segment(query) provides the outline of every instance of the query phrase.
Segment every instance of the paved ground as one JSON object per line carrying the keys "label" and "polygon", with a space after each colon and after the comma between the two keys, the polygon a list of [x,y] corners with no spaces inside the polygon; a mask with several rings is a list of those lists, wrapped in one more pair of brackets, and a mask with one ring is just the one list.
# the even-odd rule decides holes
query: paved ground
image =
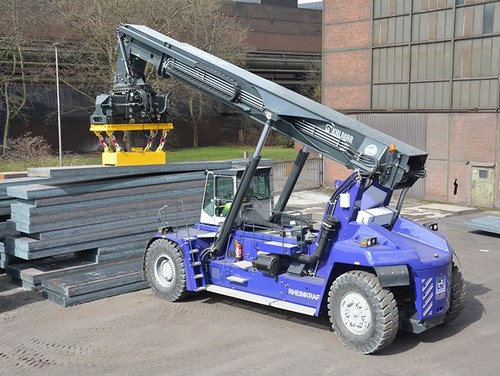
{"label": "paved ground", "polygon": [[[416,221],[425,220],[429,221],[447,217],[459,214],[477,212],[476,208],[467,207],[447,204],[431,203],[410,199],[406,199],[402,209],[402,215]],[[288,207],[296,208],[305,214],[312,214],[315,221],[320,221],[322,217],[324,208],[332,193],[332,190],[324,190],[318,189],[309,191],[295,192],[293,193],[288,203]],[[396,204],[396,197],[392,204],[395,208]]]}
{"label": "paved ground", "polygon": [[[199,294],[187,301],[174,304],[159,300],[149,289],[64,309],[43,299],[40,294],[21,290],[9,283],[6,275],[0,275],[0,375],[221,375],[426,375],[497,375],[500,368],[500,297],[497,291],[500,287],[500,237],[470,231],[463,226],[464,221],[485,214],[466,208],[437,207],[414,202],[408,210],[414,213],[418,220],[439,217],[440,229],[446,233],[454,247],[467,284],[467,305],[462,315],[454,322],[419,335],[400,332],[392,346],[381,354],[369,356],[359,355],[343,347],[332,332],[327,317],[311,318],[205,293]],[[321,192],[314,192],[321,199],[307,201],[304,210],[319,206],[325,195]]]}

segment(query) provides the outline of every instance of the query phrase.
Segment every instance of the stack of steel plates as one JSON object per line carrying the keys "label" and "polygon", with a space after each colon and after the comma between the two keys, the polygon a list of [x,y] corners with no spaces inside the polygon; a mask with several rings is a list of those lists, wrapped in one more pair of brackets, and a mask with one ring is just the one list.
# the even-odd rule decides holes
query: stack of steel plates
{"label": "stack of steel plates", "polygon": [[138,258],[128,260],[91,265],[75,270],[70,271],[42,279],[43,294],[50,300],[64,306],[72,305],[112,296],[148,287],[147,282],[143,280],[142,265],[142,259]]}
{"label": "stack of steel plates", "polygon": [[11,208],[11,204],[12,204],[18,201],[14,198],[7,195],[7,188],[9,187],[20,186],[46,180],[36,177],[26,177],[25,173],[18,174],[10,173],[2,173],[0,176],[0,271],[7,266],[9,257],[5,253],[4,246],[4,242],[7,236],[13,236],[18,235],[18,232],[8,227],[6,221],[10,218]]}
{"label": "stack of steel plates", "polygon": [[16,283],[27,289],[35,291],[36,290],[41,290],[42,278],[54,277],[61,274],[64,274],[70,271],[80,269],[84,267],[95,263],[95,261],[82,256],[76,253],[71,255],[55,257],[51,257],[37,260],[27,261],[16,259],[16,263],[9,263],[7,270],[9,274]]}
{"label": "stack of steel plates", "polygon": [[[70,168],[40,168],[29,170],[29,178],[13,179],[11,184],[0,182],[0,190],[10,202],[10,218],[0,224],[0,265],[17,282],[26,288],[41,289],[49,299],[65,306],[136,290],[146,286],[142,278],[142,255],[148,241],[157,229],[167,221],[169,226],[185,226],[193,224],[199,219],[206,169],[213,170],[228,169],[240,161],[182,163],[154,166],[103,167],[93,166]],[[166,205],[166,209],[162,210],[162,223],[158,222],[159,210]]]}
{"label": "stack of steel plates", "polygon": [[[4,221],[9,217],[10,213],[10,205],[15,202],[14,198],[8,196],[7,192],[7,188],[10,187],[24,185],[39,181],[45,180],[40,178],[34,177],[17,177],[6,179],[5,178],[4,174],[2,174],[2,179],[0,179],[0,222]],[[0,241],[2,234],[0,231]]]}

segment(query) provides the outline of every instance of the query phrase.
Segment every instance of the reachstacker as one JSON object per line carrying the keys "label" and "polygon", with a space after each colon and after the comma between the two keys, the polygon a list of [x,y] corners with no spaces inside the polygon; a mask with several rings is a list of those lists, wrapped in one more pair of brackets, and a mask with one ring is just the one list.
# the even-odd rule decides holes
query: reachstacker
{"label": "reachstacker", "polygon": [[[185,43],[179,42],[147,27],[127,24],[118,28],[118,52],[115,85],[109,96],[121,98],[111,112],[108,103],[98,97],[95,114],[91,117],[93,125],[122,123],[123,107],[143,117],[144,122],[163,118],[163,102],[145,82],[144,71],[146,64],[152,64],[160,77],[182,81],[260,123],[263,127],[260,138],[244,169],[208,172],[199,223],[192,226],[163,227],[150,241],[144,255],[144,270],[151,287],[159,297],[175,302],[199,291],[207,291],[312,316],[326,310],[336,335],[348,348],[367,354],[380,351],[392,343],[399,329],[417,333],[455,319],[463,309],[465,292],[462,274],[454,261],[452,248],[435,223],[422,225],[400,216],[406,192],[420,178],[425,177],[426,153],[276,84]],[[310,149],[315,150],[352,170],[352,176],[336,183],[334,192],[326,205],[321,223],[318,227],[300,213],[285,211],[288,201]],[[272,205],[268,168],[258,166],[265,141],[272,129],[306,145],[298,154],[294,167],[276,204]],[[401,191],[395,208],[389,204],[395,190]]]}

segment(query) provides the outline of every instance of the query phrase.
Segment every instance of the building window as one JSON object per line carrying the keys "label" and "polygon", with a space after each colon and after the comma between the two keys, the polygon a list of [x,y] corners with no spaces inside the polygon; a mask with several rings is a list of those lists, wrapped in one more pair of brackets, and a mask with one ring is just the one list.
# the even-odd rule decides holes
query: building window
{"label": "building window", "polygon": [[499,92],[500,50],[500,1],[465,0],[461,1],[445,0],[414,0],[402,2],[394,0],[375,0],[373,17],[372,74],[372,109],[397,110],[446,109],[495,109],[500,107]]}
{"label": "building window", "polygon": [[495,10],[495,5],[497,5],[493,3],[489,3],[484,5],[483,16],[482,34],[488,34],[493,33],[494,16]]}

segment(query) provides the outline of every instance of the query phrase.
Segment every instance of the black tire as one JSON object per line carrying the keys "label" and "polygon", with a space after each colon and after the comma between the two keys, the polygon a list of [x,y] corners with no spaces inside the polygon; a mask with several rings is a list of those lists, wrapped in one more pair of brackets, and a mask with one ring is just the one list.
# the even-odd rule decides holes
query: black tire
{"label": "black tire", "polygon": [[451,285],[450,302],[450,306],[446,314],[444,321],[445,324],[450,322],[456,319],[460,315],[464,308],[465,304],[465,298],[466,294],[465,283],[461,272],[457,266],[453,262],[452,271]]}
{"label": "black tire", "polygon": [[399,315],[396,301],[392,292],[381,287],[378,279],[375,275],[362,271],[351,271],[340,276],[332,283],[328,297],[328,312],[332,326],[338,338],[347,347],[363,354],[370,354],[382,350],[391,344],[395,338],[399,327]]}
{"label": "black tire", "polygon": [[181,251],[177,244],[164,239],[160,239],[153,242],[146,250],[145,265],[146,277],[150,286],[156,295],[163,299],[171,301],[179,301],[187,297],[189,293],[186,288],[186,273]]}

